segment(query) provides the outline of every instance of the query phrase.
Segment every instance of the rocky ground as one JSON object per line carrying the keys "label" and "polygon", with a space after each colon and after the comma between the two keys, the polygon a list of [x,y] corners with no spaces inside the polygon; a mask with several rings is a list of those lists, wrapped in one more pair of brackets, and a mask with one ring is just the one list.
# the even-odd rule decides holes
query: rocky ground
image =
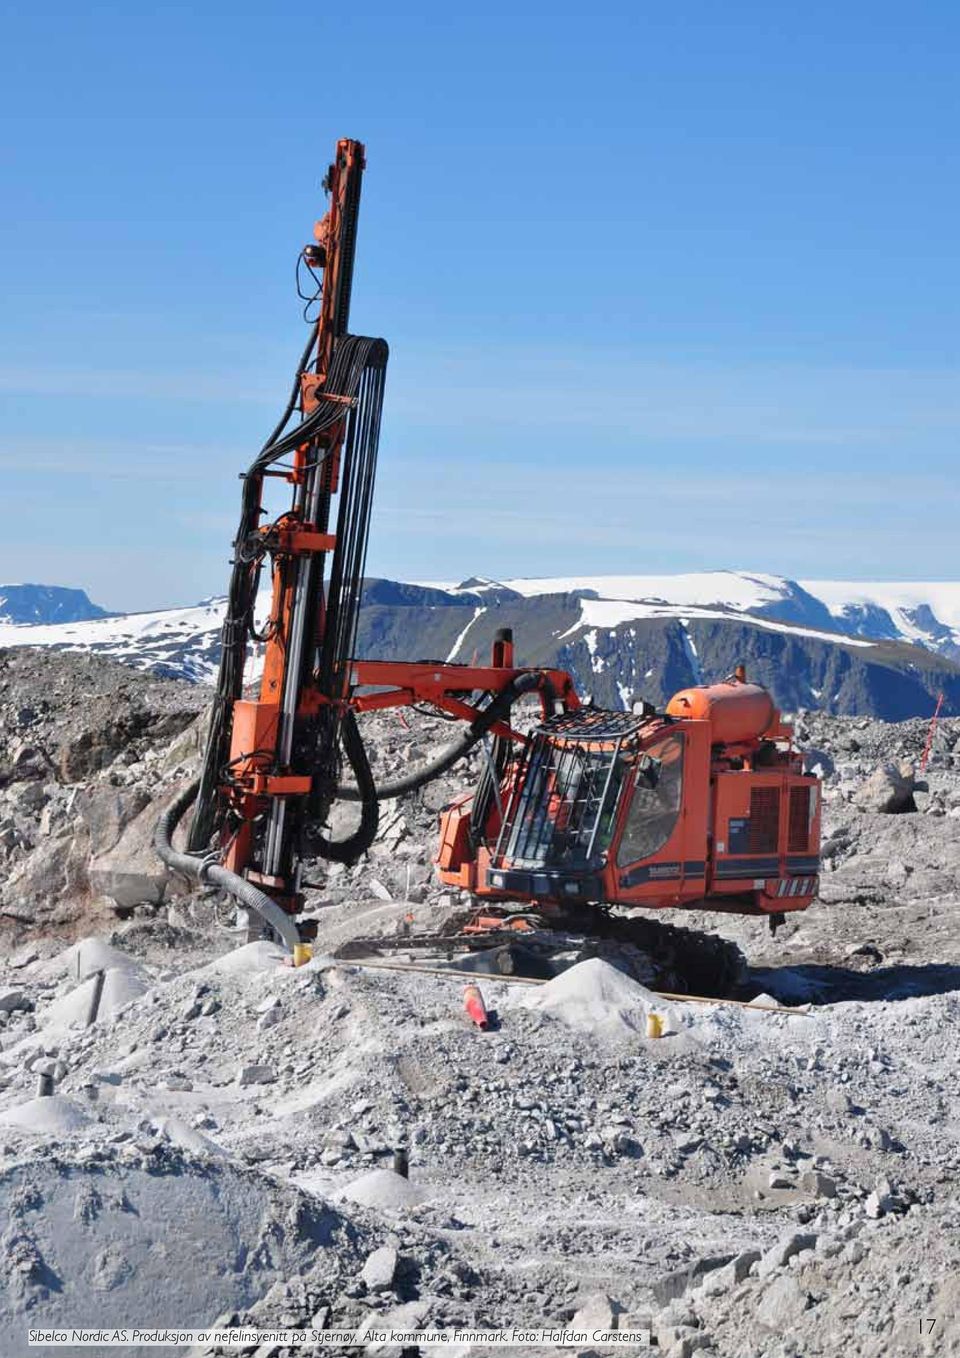
{"label": "rocky ground", "polygon": [[[437,928],[462,907],[431,879],[435,811],[471,776],[468,768],[385,810],[379,839],[362,864],[330,874],[311,895],[320,928],[314,962],[294,971],[269,943],[244,943],[217,899],[182,895],[153,860],[148,840],[158,810],[196,769],[204,692],[78,657],[20,651],[0,653],[0,1190],[6,1226],[0,1239],[0,1353],[25,1356],[27,1325],[250,1322],[265,1327],[460,1324],[494,1328],[574,1322],[583,1330],[650,1326],[663,1353],[781,1357],[959,1352],[960,1126],[956,1091],[960,1010],[960,721],[941,723],[923,789],[913,779],[928,725],[800,715],[798,733],[825,776],[825,865],[820,902],[773,937],[755,920],[696,915],[673,920],[735,939],[751,965],[743,994],[772,996],[794,1009],[664,1002],[602,958],[584,961],[543,985],[480,978],[495,1025],[483,1032],[465,1020],[460,978],[354,965],[331,957],[353,936]],[[420,763],[450,734],[442,723],[384,713],[370,720],[375,773]],[[664,1017],[666,1037],[646,1037],[650,1010]],[[898,815],[876,809],[892,801],[915,808]]]}

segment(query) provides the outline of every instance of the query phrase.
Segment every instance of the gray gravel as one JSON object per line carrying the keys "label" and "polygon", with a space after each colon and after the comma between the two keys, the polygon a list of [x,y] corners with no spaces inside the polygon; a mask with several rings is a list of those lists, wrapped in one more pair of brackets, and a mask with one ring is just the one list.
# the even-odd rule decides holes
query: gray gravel
{"label": "gray gravel", "polygon": [[[157,699],[132,675],[131,705],[151,713],[138,736],[82,778],[19,763],[6,727],[1,820],[19,836],[0,869],[7,932],[0,971],[0,1193],[8,1222],[0,1247],[7,1292],[0,1308],[0,1352],[21,1358],[27,1324],[100,1320],[352,1325],[379,1319],[498,1327],[607,1317],[622,1327],[651,1323],[663,1352],[778,1356],[955,1352],[960,1150],[956,1088],[960,1047],[960,722],[943,722],[914,812],[895,816],[863,809],[859,794],[879,764],[920,759],[927,726],[801,716],[804,738],[825,770],[826,848],[821,901],[771,938],[758,921],[728,916],[681,918],[735,938],[752,964],[747,989],[800,1007],[792,1014],[720,1005],[664,1004],[604,962],[586,963],[543,990],[479,977],[496,1025],[482,1033],[463,1016],[463,979],[361,968],[325,956],[352,936],[435,928],[462,906],[433,881],[430,860],[437,807],[462,777],[387,808],[379,841],[361,865],[331,875],[310,901],[321,923],[315,962],[294,971],[268,943],[242,946],[222,903],[153,887],[132,828],[190,775],[196,760],[195,708],[177,685]],[[376,771],[426,759],[450,730],[437,722],[408,731],[392,713],[371,720]],[[31,897],[49,842],[63,842],[78,868]],[[71,736],[69,703],[46,673],[45,731]],[[667,1037],[647,1040],[645,1018],[653,1005],[667,1017]],[[107,974],[97,1021],[85,1028],[96,971]],[[111,852],[116,879],[90,877]],[[394,1173],[396,1152],[407,1151],[409,1179]],[[54,1081],[54,1098],[36,1098],[41,1076]],[[29,683],[21,672],[14,700],[25,706]]]}

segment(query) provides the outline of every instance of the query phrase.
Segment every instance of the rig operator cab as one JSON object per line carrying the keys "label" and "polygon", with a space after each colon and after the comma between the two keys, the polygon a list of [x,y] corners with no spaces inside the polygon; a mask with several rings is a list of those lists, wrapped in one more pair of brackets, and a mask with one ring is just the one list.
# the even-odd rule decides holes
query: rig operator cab
{"label": "rig operator cab", "polygon": [[489,812],[482,842],[470,830],[473,798],[461,798],[443,813],[439,865],[442,879],[482,895],[562,907],[604,904],[633,906],[703,908],[774,916],[808,906],[816,893],[819,862],[820,814],[818,779],[803,772],[802,761],[766,690],[736,675],[721,684],[683,690],[660,715],[644,704],[638,714],[583,707],[547,718],[536,728],[518,760],[508,768]]}

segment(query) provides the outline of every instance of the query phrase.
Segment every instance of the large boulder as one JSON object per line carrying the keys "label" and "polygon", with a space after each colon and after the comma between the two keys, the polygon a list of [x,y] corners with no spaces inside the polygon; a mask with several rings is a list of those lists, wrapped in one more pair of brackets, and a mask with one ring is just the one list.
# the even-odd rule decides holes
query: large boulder
{"label": "large boulder", "polygon": [[32,779],[42,779],[50,776],[51,763],[43,749],[24,741],[15,741],[7,758],[0,763],[0,787]]}
{"label": "large boulder", "polygon": [[881,813],[894,814],[917,811],[917,807],[914,798],[914,792],[926,786],[917,782],[915,768],[910,760],[902,760],[898,762],[888,761],[878,766],[855,794],[855,802],[865,810]]}
{"label": "large boulder", "polygon": [[76,808],[89,834],[91,855],[95,857],[106,853],[116,846],[124,830],[150,803],[150,796],[145,790],[134,788],[119,788],[106,784],[88,787],[82,790],[76,799]]}
{"label": "large boulder", "polygon": [[209,709],[205,709],[174,739],[160,761],[159,770],[163,773],[170,773],[181,767],[189,767],[197,763],[203,750],[209,722]]}
{"label": "large boulder", "polygon": [[[164,1142],[149,1152],[132,1147],[101,1146],[93,1157],[82,1128],[77,1133],[58,1130],[34,1151],[25,1150],[0,1175],[0,1219],[12,1223],[4,1236],[4,1304],[0,1312],[0,1354],[25,1354],[27,1326],[113,1328],[131,1323],[151,1328],[171,1326],[171,1277],[176,1276],[175,1326],[191,1328],[209,1325],[212,1317],[249,1309],[277,1287],[308,1278],[320,1296],[335,1296],[344,1284],[340,1275],[355,1276],[376,1239],[321,1199],[217,1157]],[[27,1116],[46,1120],[51,1097],[36,1101]],[[118,1355],[139,1352],[126,1346],[109,1351]],[[260,1353],[280,1351],[267,1342]],[[79,1147],[71,1144],[74,1133],[82,1138]]]}
{"label": "large boulder", "polygon": [[168,880],[167,870],[157,857],[153,845],[155,827],[162,808],[159,803],[151,803],[124,828],[116,844],[107,851],[92,858],[89,868],[89,881],[92,892],[108,897],[119,907],[132,907],[143,903],[158,904],[163,900]]}
{"label": "large boulder", "polygon": [[112,763],[137,732],[134,723],[118,718],[99,727],[71,732],[58,748],[56,761],[59,779],[66,783],[77,783],[89,778]]}
{"label": "large boulder", "polygon": [[3,887],[0,914],[19,922],[44,924],[69,922],[80,914],[87,891],[86,868],[87,857],[85,840],[67,836],[45,840],[37,848],[18,863]]}

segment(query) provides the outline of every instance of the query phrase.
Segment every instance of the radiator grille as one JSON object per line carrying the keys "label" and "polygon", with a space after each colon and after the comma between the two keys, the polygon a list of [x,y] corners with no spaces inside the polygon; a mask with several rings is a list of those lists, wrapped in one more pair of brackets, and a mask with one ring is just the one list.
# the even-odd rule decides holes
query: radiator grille
{"label": "radiator grille", "polygon": [[805,786],[791,789],[790,797],[788,846],[788,853],[802,853],[808,849],[810,821],[810,788]]}
{"label": "radiator grille", "polygon": [[749,854],[774,853],[778,851],[780,798],[780,789],[773,787],[754,787],[751,791],[749,830]]}

